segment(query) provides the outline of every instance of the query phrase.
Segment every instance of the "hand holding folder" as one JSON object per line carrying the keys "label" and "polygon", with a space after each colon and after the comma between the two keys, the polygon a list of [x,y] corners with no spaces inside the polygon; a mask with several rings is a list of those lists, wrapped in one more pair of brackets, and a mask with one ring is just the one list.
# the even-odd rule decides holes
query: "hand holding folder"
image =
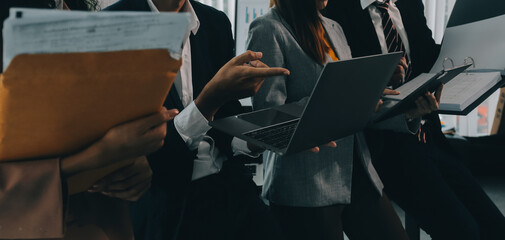
{"label": "hand holding folder", "polygon": [[[171,58],[167,50],[134,50],[117,52],[20,55],[13,60],[0,79],[0,161],[4,161],[61,156],[74,153],[83,149],[104,135],[108,129],[122,123],[137,119],[160,110],[166,96],[180,66],[181,62]],[[119,167],[112,167],[90,177],[81,178],[85,183],[78,189],[69,192],[82,191],[108,173]],[[69,178],[69,188],[73,185]],[[123,166],[129,163],[117,163]]]}

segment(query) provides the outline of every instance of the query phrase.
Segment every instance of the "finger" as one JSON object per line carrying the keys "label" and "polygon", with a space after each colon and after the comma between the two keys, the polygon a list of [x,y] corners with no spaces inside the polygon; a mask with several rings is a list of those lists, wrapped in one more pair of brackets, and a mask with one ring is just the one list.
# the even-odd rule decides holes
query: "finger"
{"label": "finger", "polygon": [[423,142],[426,143],[427,143],[426,138],[426,132],[423,132]]}
{"label": "finger", "polygon": [[99,192],[104,191],[108,185],[118,182],[121,182],[131,178],[136,175],[135,169],[132,164],[126,167],[120,169],[110,174],[96,182],[89,190],[91,192]]}
{"label": "finger", "polygon": [[138,129],[141,134],[145,133],[150,130],[150,129],[168,121],[170,117],[169,111],[163,108],[160,112],[152,114],[146,117],[136,120],[130,123],[134,126],[133,127]]}
{"label": "finger", "polygon": [[397,65],[397,66],[394,73],[396,74],[397,73],[403,73],[405,69],[402,65]]}
{"label": "finger", "polygon": [[136,201],[149,189],[151,184],[150,179],[149,181],[145,181],[140,183],[133,187],[129,188],[130,189],[123,191],[119,191],[103,192],[101,193],[107,196],[123,199],[129,201]]}
{"label": "finger", "polygon": [[386,88],[385,90],[384,88],[383,95],[399,95],[400,93],[399,91],[390,89],[388,88]]}
{"label": "finger", "polygon": [[444,85],[442,83],[437,89],[435,93],[435,96],[437,103],[440,103],[440,101]]}
{"label": "finger", "polygon": [[323,146],[334,148],[337,146],[336,142],[334,141],[332,141],[324,145]]}
{"label": "finger", "polygon": [[168,116],[169,120],[170,120],[174,119],[176,115],[177,116],[179,114],[179,110],[177,109],[171,109],[166,111],[168,111],[169,118]]}
{"label": "finger", "polygon": [[253,61],[258,60],[262,58],[262,53],[260,52],[246,51],[246,52],[240,55],[235,57],[229,61],[229,64],[240,66],[241,65],[252,62]]}
{"label": "finger", "polygon": [[254,89],[254,93],[252,95],[256,94],[261,87],[264,81],[264,77],[260,82],[257,82],[256,87]]}
{"label": "finger", "polygon": [[406,58],[404,57],[402,57],[399,64],[405,69],[409,68],[408,67],[408,64]]}
{"label": "finger", "polygon": [[166,123],[161,123],[161,124],[150,129],[143,134],[143,137],[146,139],[151,139],[154,141],[158,141],[165,138],[166,133]]}
{"label": "finger", "polygon": [[246,69],[248,70],[243,72],[244,76],[244,78],[263,78],[275,76],[285,75],[289,75],[290,71],[284,68],[248,68]]}
{"label": "finger", "polygon": [[435,97],[431,94],[427,94],[426,97],[426,99],[429,105],[431,111],[437,111],[438,109],[438,103]]}
{"label": "finger", "polygon": [[136,175],[134,175],[121,181],[119,181],[113,182],[105,186],[102,191],[109,192],[113,192],[126,191],[135,186],[141,183],[146,181],[146,179],[150,179],[150,177],[145,175],[145,174],[136,173]]}
{"label": "finger", "polygon": [[263,68],[269,68],[267,67],[269,66],[264,63],[258,60],[254,61],[251,61],[249,65],[254,67]]}
{"label": "finger", "polygon": [[318,153],[320,151],[319,147],[314,147],[309,150],[314,153]]}
{"label": "finger", "polygon": [[405,76],[405,74],[403,73],[397,73],[392,76],[392,80],[393,82],[397,82],[399,83],[403,82],[403,80]]}
{"label": "finger", "polygon": [[375,112],[378,112],[383,104],[383,101],[381,100],[379,100],[376,106]]}

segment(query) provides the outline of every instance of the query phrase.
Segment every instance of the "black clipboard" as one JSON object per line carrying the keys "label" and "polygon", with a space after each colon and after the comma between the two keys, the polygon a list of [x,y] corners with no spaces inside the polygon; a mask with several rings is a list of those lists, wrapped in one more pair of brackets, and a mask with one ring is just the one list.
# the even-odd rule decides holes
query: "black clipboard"
{"label": "black clipboard", "polygon": [[[390,96],[383,97],[385,103],[377,113],[375,114],[373,122],[379,122],[403,113],[415,107],[415,101],[418,97],[422,96],[427,92],[434,92],[441,84],[445,84],[464,71],[468,68],[474,64],[472,63],[466,63],[466,64],[459,66],[445,69],[437,73],[433,76],[427,80],[420,86],[406,96],[400,96],[401,98],[393,96],[389,97]],[[418,78],[411,80],[414,81]]]}

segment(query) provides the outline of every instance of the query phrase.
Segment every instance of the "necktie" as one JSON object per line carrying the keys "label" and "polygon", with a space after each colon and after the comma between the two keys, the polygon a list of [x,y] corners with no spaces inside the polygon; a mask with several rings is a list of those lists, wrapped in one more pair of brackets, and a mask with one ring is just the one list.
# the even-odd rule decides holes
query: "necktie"
{"label": "necktie", "polygon": [[[406,60],[408,65],[405,71],[405,81],[408,81],[410,76],[411,70],[410,61],[406,52],[406,49],[398,32],[390,16],[388,11],[389,5],[389,0],[384,1],[383,3],[375,1],[375,7],[379,10],[382,20],[382,25],[384,30],[384,34],[388,51],[388,52],[392,52],[403,51]],[[405,82],[394,82],[390,84],[395,88],[399,86]]]}

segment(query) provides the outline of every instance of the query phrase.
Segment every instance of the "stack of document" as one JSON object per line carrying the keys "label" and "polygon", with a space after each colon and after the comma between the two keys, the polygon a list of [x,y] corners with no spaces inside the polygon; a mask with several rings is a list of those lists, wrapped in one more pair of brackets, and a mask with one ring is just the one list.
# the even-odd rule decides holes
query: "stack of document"
{"label": "stack of document", "polygon": [[440,111],[450,111],[459,112],[463,111],[479,98],[479,97],[483,95],[496,85],[502,78],[500,72],[472,72],[468,73],[464,73],[459,75],[447,84],[444,88],[439,107]]}
{"label": "stack of document", "polygon": [[188,29],[190,19],[188,13],[161,13],[139,12],[90,12],[30,9],[12,8],[9,17],[5,22],[3,30],[4,44],[3,69],[5,70],[14,57],[21,54],[59,53],[76,52],[98,52],[147,49],[167,49],[175,58],[179,58],[183,41],[190,33]]}
{"label": "stack of document", "polygon": [[[183,42],[189,35],[189,15],[180,13],[90,12],[70,12],[53,10],[12,9],[3,29],[4,43],[4,52],[3,61],[5,70],[0,77],[0,161],[14,161],[28,159],[40,159],[63,156],[80,151],[100,138],[110,129],[120,124],[151,114],[160,110],[181,65],[180,53]],[[69,194],[86,190],[97,180],[115,170],[132,162],[132,159],[69,178]]]}

